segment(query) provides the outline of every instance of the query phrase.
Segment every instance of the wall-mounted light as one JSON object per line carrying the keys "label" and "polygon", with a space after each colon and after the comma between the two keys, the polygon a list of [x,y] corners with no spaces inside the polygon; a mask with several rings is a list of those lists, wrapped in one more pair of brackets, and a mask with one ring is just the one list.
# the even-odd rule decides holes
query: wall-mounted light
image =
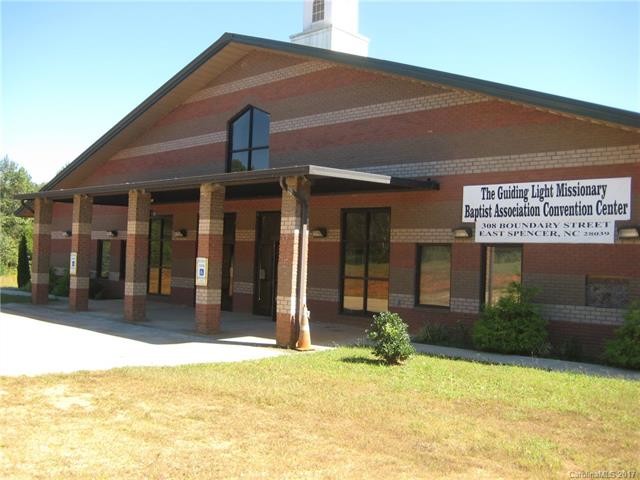
{"label": "wall-mounted light", "polygon": [[460,227],[452,229],[452,231],[454,238],[469,238],[471,237],[473,232],[472,228],[468,227]]}
{"label": "wall-mounted light", "polygon": [[618,239],[632,239],[640,237],[640,227],[625,226],[618,228]]}
{"label": "wall-mounted light", "polygon": [[310,232],[312,237],[315,238],[325,238],[327,235],[327,229],[324,227],[320,227],[318,228],[312,229]]}
{"label": "wall-mounted light", "polygon": [[113,238],[118,236],[118,231],[116,230],[112,230],[107,232],[108,236]]}
{"label": "wall-mounted light", "polygon": [[66,230],[68,231],[64,231],[63,234],[64,237],[68,238],[72,236],[72,231],[70,230]]}
{"label": "wall-mounted light", "polygon": [[183,238],[187,237],[187,230],[185,229],[174,230],[174,237],[177,238]]}

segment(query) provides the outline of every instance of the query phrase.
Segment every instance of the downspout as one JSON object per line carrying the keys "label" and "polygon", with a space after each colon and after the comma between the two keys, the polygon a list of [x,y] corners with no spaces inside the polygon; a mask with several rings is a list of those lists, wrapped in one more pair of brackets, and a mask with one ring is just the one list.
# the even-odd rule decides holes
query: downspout
{"label": "downspout", "polygon": [[[297,337],[297,341],[294,346],[300,350],[307,350],[311,348],[310,341],[310,336],[308,320],[308,311],[301,298],[302,284],[302,276],[306,277],[306,265],[303,264],[303,259],[307,257],[308,239],[308,203],[307,199],[300,195],[298,191],[290,188],[287,184],[285,177],[280,177],[279,182],[282,190],[293,196],[300,206],[300,226],[298,236],[298,250],[296,288],[296,305],[295,332],[293,332],[292,339]],[[307,177],[303,175],[304,181],[309,181]]]}

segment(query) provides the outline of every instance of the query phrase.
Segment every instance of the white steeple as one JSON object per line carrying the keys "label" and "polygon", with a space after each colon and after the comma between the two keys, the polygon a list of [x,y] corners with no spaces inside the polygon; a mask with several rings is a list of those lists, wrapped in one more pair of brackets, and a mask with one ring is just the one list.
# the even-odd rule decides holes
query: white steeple
{"label": "white steeple", "polygon": [[290,42],[363,56],[367,56],[369,39],[358,33],[358,0],[304,0],[303,32],[290,36]]}

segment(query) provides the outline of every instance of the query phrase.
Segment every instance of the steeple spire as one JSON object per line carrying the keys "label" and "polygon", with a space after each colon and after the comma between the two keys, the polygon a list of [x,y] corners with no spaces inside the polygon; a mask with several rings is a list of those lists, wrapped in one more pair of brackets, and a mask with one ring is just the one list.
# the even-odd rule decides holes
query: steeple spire
{"label": "steeple spire", "polygon": [[303,25],[303,31],[289,37],[293,43],[301,44],[364,56],[368,56],[368,49],[369,39],[358,33],[359,0],[304,0]]}

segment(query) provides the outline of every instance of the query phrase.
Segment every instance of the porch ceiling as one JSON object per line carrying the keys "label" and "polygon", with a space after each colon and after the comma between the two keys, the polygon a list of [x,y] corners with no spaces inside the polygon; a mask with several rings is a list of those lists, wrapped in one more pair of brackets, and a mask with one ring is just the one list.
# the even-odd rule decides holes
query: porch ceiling
{"label": "porch ceiling", "polygon": [[312,181],[312,195],[399,190],[436,190],[440,187],[436,181],[405,178],[311,165],[304,165],[243,172],[235,172],[185,177],[179,177],[156,180],[43,191],[21,194],[13,197],[20,200],[32,200],[36,198],[46,198],[61,202],[73,202],[73,195],[80,194],[88,195],[94,198],[94,204],[127,206],[128,200],[128,192],[134,188],[150,192],[155,204],[198,201],[200,185],[206,183],[218,183],[226,187],[226,199],[242,199],[279,196],[281,192],[279,181],[281,177],[305,176]]}

